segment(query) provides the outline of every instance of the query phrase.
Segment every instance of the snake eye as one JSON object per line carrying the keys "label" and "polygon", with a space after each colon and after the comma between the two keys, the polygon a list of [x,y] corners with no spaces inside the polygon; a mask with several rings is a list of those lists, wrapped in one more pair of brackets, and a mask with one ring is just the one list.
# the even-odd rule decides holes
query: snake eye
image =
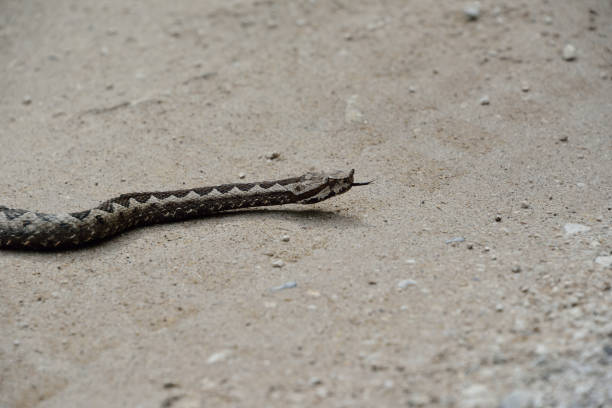
{"label": "snake eye", "polygon": [[298,192],[302,191],[303,190],[303,186],[299,185],[296,185],[295,187],[295,191]]}

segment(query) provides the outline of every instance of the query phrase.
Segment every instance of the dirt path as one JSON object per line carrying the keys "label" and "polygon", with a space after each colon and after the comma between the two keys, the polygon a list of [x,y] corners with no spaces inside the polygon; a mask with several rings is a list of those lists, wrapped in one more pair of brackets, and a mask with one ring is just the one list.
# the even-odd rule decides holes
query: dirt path
{"label": "dirt path", "polygon": [[[0,252],[0,407],[304,407],[316,405],[334,407],[612,407],[612,231],[612,5],[609,1],[531,0],[518,3],[482,1],[477,19],[468,22],[462,1],[259,1],[1,1],[0,2],[0,204],[49,212],[86,209],[117,193],[231,182],[293,176],[310,169],[356,168],[357,180],[376,179],[376,183],[315,206],[256,211],[136,230],[88,250],[59,253]],[[290,281],[295,287],[272,291]]]}

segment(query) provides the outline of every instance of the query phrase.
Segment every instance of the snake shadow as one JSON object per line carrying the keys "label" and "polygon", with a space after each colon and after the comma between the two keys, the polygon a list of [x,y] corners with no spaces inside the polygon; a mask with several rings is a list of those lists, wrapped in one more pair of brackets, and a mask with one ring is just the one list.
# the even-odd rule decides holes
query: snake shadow
{"label": "snake shadow", "polygon": [[119,241],[127,236],[137,234],[139,230],[149,229],[153,233],[157,226],[175,224],[183,228],[189,228],[189,224],[203,223],[221,219],[244,218],[264,218],[268,221],[272,219],[293,221],[297,224],[318,228],[328,225],[343,228],[356,228],[365,227],[364,223],[356,216],[338,214],[332,211],[315,209],[265,209],[246,209],[224,212],[208,216],[172,221],[146,226],[133,227],[116,235],[94,242],[82,244],[76,247],[62,248],[28,249],[4,248],[0,251],[25,254],[46,253],[77,253],[94,248],[110,247],[114,241]]}

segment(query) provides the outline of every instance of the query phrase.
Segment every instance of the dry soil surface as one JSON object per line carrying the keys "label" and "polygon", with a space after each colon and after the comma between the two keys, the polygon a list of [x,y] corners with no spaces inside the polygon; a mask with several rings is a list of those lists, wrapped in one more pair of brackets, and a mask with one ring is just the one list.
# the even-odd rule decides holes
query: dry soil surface
{"label": "dry soil surface", "polygon": [[[293,205],[139,229],[89,249],[54,253],[0,251],[0,407],[408,407],[610,407],[612,403],[612,209],[612,3],[607,0],[566,0],[482,1],[476,18],[469,22],[462,1],[269,0],[149,1],[5,0],[0,2],[0,204],[49,212],[84,210],[118,193],[190,187],[228,182],[274,179],[316,169],[356,169],[357,180],[375,179],[375,183],[310,207]],[[292,281],[287,289],[270,290]]]}

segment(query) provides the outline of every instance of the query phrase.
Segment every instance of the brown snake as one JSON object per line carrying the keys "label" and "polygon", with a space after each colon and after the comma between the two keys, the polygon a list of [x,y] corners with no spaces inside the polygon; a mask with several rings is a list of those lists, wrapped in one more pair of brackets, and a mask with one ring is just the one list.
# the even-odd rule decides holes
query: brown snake
{"label": "brown snake", "polygon": [[79,212],[54,214],[48,214],[0,206],[0,248],[27,249],[41,250],[48,249],[65,249],[83,246],[104,240],[132,228],[148,225],[184,220],[242,208],[279,205],[292,203],[301,204],[313,204],[348,191],[351,187],[369,184],[369,182],[355,183],[353,179],[354,170],[323,173],[307,173],[301,176],[273,181],[267,181],[251,183],[240,183],[171,191],[132,193],[124,194],[106,201],[92,209]]}

